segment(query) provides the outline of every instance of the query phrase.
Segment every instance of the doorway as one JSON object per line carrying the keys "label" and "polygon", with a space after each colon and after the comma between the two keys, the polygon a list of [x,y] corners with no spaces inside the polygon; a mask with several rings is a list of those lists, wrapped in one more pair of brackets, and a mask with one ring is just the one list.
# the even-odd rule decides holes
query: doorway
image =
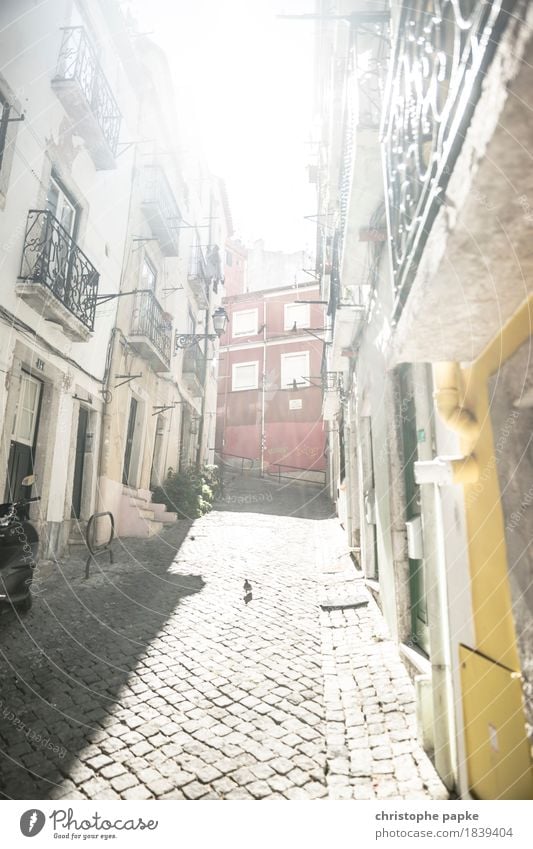
{"label": "doorway", "polygon": [[81,519],[81,509],[86,443],[87,430],[89,415],[88,409],[80,405],[79,412],[76,444],[72,498],[71,517]]}
{"label": "doorway", "polygon": [[126,437],[123,467],[123,474],[122,481],[124,485],[135,485],[130,482],[132,468],[132,462],[133,444],[136,430],[137,410],[138,403],[136,399],[131,397]]}
{"label": "doorway", "polygon": [[7,482],[5,496],[5,501],[16,501],[29,496],[30,488],[22,485],[23,478],[34,473],[35,457],[35,448],[37,441],[43,383],[26,372],[22,372],[19,396],[14,416],[9,453]]}
{"label": "doorway", "polygon": [[165,417],[159,413],[157,419],[152,462],[150,480],[150,489],[152,490],[161,485],[161,466],[163,441],[165,430]]}
{"label": "doorway", "polygon": [[[421,520],[421,506],[420,489],[415,480],[414,464],[418,457],[418,435],[416,423],[416,409],[414,397],[414,387],[411,367],[406,365],[399,368],[400,414],[403,449],[403,469],[406,499],[405,515],[406,521]],[[429,634],[424,559],[409,557],[409,588],[411,612],[411,636],[414,644],[429,655]]]}

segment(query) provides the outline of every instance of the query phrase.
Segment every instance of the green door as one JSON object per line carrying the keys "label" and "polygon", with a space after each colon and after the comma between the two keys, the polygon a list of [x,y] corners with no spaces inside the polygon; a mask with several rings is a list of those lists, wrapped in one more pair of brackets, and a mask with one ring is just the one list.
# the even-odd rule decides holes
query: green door
{"label": "green door", "polygon": [[[418,450],[415,402],[411,368],[407,365],[399,367],[399,410],[402,426],[403,458],[403,467],[406,497],[406,521],[417,519],[421,514],[420,490],[415,481],[414,464],[418,457]],[[411,636],[413,643],[429,655],[429,638],[424,563],[423,559],[414,559],[409,557],[409,579],[411,614]]]}

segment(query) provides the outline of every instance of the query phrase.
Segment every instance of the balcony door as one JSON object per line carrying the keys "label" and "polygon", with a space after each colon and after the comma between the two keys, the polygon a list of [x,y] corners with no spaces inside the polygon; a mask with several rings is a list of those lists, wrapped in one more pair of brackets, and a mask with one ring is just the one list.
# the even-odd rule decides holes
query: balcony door
{"label": "balcony door", "polygon": [[72,254],[72,242],[76,234],[78,211],[75,203],[56,179],[52,176],[50,182],[46,200],[46,208],[60,224],[62,228],[50,227],[46,241],[48,247],[49,275],[54,280],[53,288],[56,295],[68,306],[70,301],[70,285]]}
{"label": "balcony door", "polygon": [[83,487],[83,480],[85,460],[87,431],[89,414],[87,408],[80,406],[79,411],[76,446],[73,483],[71,513],[71,517],[79,519],[81,515]]}
{"label": "balcony door", "polygon": [[33,474],[35,461],[35,447],[37,440],[42,390],[42,382],[27,373],[22,372],[19,396],[13,423],[8,464],[8,476],[5,497],[8,501],[18,500],[28,496],[29,488],[21,486],[24,477]]}
{"label": "balcony door", "polygon": [[46,208],[51,212],[71,238],[74,238],[77,213],[76,205],[73,201],[67,194],[58,181],[53,176],[50,181],[46,202]]}
{"label": "balcony door", "polygon": [[126,436],[123,469],[123,484],[130,485],[130,481],[132,469],[132,464],[133,446],[136,428],[137,412],[138,403],[135,398],[131,398]]}

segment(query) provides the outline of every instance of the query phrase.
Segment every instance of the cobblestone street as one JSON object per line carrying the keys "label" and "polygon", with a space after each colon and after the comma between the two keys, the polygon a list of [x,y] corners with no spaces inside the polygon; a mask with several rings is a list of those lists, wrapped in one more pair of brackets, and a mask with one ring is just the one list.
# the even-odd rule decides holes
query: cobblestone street
{"label": "cobblestone street", "polygon": [[[446,798],[446,792],[416,739],[413,687],[396,649],[384,631],[382,619],[342,548],[344,540],[328,501],[315,488],[239,479],[227,488],[217,510],[193,524],[181,521],[152,540],[116,540],[114,565],[92,565],[90,580],[84,580],[81,554],[43,568],[32,611],[19,622],[9,613],[0,622],[0,743],[2,750],[2,792],[6,798],[101,799],[293,799]],[[245,600],[244,580],[252,585]]]}

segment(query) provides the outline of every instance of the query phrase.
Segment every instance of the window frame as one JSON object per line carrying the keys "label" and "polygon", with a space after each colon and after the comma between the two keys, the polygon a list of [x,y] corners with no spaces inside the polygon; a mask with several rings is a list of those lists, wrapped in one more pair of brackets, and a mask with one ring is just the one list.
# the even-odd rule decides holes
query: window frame
{"label": "window frame", "polygon": [[13,166],[15,145],[22,113],[21,105],[5,78],[0,71],[0,97],[2,104],[2,109],[0,123],[0,210],[5,208],[6,200]]}
{"label": "window frame", "polygon": [[[74,195],[69,191],[54,169],[52,169],[48,183],[46,198],[45,200],[46,208],[53,216],[73,241],[77,241],[81,211],[81,207]],[[70,227],[68,229],[58,216],[58,204],[53,210],[50,201],[51,192],[54,188],[57,193],[57,198],[64,206],[65,204],[72,210],[72,219]]]}
{"label": "window frame", "polygon": [[289,320],[288,317],[289,312],[297,307],[304,308],[305,310],[305,321],[299,324],[296,318],[296,326],[298,330],[304,327],[309,327],[310,319],[310,305],[302,303],[293,302],[284,304],[284,330],[287,331],[293,328],[295,319]]}
{"label": "window frame", "polygon": [[[259,360],[254,361],[238,362],[232,364],[232,392],[243,391],[253,391],[259,389]],[[245,366],[255,366],[255,385],[251,386],[241,387],[235,387],[235,376],[237,369]]]}
{"label": "window frame", "polygon": [[0,125],[0,171],[1,173],[4,161],[9,123],[9,116],[11,108],[11,104],[3,92],[0,87],[0,106],[1,110]]}
{"label": "window frame", "polygon": [[[255,336],[258,334],[258,307],[249,309],[233,311],[231,319],[232,323],[232,338],[237,338]],[[242,332],[235,332],[235,317],[244,315],[245,314],[251,314],[255,314],[254,325],[254,329],[250,331],[246,330]]]}
{"label": "window frame", "polygon": [[284,365],[287,360],[294,359],[297,357],[305,357],[306,361],[306,367],[303,374],[299,375],[299,378],[305,377],[309,378],[310,364],[309,350],[297,350],[299,351],[281,353],[280,362],[280,388],[283,390],[290,390],[294,391],[292,383],[295,378],[298,384],[298,391],[312,386],[309,382],[301,383],[298,377],[293,377],[289,383],[284,382]]}
{"label": "window frame", "polygon": [[141,267],[141,278],[140,280],[142,289],[145,289],[149,287],[144,286],[144,271],[145,267],[148,269],[153,277],[153,285],[149,290],[155,295],[156,291],[158,275],[155,265],[147,254],[148,253],[144,252]]}

